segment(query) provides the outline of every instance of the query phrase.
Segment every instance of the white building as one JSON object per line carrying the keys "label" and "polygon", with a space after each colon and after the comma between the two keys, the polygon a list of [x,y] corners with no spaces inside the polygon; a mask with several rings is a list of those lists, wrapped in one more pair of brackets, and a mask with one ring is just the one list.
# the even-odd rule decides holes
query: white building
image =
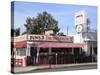
{"label": "white building", "polygon": [[92,55],[97,56],[97,32],[95,31],[87,31],[89,32],[84,32],[77,34],[73,35],[74,39],[74,43],[84,43],[84,45],[85,45],[83,49],[85,52],[87,56]]}

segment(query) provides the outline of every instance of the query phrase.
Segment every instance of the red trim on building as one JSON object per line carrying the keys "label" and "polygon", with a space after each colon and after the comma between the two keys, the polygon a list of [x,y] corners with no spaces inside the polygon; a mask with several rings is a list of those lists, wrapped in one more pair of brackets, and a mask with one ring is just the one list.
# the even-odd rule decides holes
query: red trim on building
{"label": "red trim on building", "polygon": [[27,47],[27,42],[16,42],[15,44],[15,48],[22,48]]}
{"label": "red trim on building", "polygon": [[[43,48],[81,48],[85,45],[83,44],[68,43],[54,43],[46,42],[42,42],[44,43],[39,43],[34,47]],[[22,48],[27,47],[27,42],[16,42],[15,46],[13,47],[18,48]]]}
{"label": "red trim on building", "polygon": [[85,45],[83,44],[79,44],[67,43],[40,43],[42,44],[38,44],[37,47],[42,48],[81,48]]}

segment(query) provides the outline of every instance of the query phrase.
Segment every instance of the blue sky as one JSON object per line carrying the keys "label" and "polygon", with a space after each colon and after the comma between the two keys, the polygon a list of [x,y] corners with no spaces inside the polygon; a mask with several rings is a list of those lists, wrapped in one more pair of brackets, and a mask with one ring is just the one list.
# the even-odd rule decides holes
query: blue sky
{"label": "blue sky", "polygon": [[[64,32],[62,33],[67,34],[67,26],[69,27],[69,31],[68,31],[70,35],[72,34],[76,34],[75,27],[74,18],[74,14],[79,11],[84,10],[86,11],[86,14],[89,19],[90,17],[91,22],[90,27],[96,29],[97,29],[97,7],[95,6],[90,6],[78,5],[62,4],[45,3],[27,2],[17,2],[19,1],[15,2],[14,3],[14,10],[11,10],[12,13],[14,13],[14,28],[20,27],[21,29],[21,33],[25,31],[25,27],[24,26],[26,18],[26,17],[30,16],[31,17],[36,17],[38,13],[43,13],[41,12],[46,11],[52,15],[54,19],[56,19],[58,22],[58,27],[60,28],[60,32]],[[13,7],[13,6],[11,7],[12,9]]]}

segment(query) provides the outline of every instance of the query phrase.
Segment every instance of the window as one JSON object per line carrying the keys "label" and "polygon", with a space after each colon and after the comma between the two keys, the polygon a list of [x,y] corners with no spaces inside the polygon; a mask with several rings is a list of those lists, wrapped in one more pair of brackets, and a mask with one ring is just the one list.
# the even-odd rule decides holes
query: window
{"label": "window", "polygon": [[26,54],[26,48],[17,48],[16,51],[16,55],[19,56],[25,56]]}

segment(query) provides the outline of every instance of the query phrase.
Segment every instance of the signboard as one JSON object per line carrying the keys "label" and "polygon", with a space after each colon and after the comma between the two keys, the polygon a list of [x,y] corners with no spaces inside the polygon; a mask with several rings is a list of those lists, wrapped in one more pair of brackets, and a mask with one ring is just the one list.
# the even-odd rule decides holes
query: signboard
{"label": "signboard", "polygon": [[80,11],[76,13],[75,14],[75,25],[82,25],[86,23],[86,14],[84,10],[83,10],[81,11]]}
{"label": "signboard", "polygon": [[81,25],[77,25],[76,28],[77,33],[78,33],[82,32],[83,28],[83,26]]}
{"label": "signboard", "polygon": [[54,42],[52,41],[56,42],[54,41],[61,42],[73,42],[73,37],[69,36],[54,36],[40,35],[32,35],[28,34],[30,35],[24,35],[16,37],[14,37],[14,42],[25,41],[27,40],[32,41],[49,41]]}
{"label": "signboard", "polygon": [[27,40],[26,36],[28,35],[19,35],[21,36],[11,37],[11,41],[16,42],[24,41]]}
{"label": "signboard", "polygon": [[28,40],[41,41],[45,41],[46,39],[47,38],[43,35],[28,35]]}
{"label": "signboard", "polygon": [[73,38],[68,36],[47,36],[46,42],[47,41],[52,41],[65,42],[73,42]]}

